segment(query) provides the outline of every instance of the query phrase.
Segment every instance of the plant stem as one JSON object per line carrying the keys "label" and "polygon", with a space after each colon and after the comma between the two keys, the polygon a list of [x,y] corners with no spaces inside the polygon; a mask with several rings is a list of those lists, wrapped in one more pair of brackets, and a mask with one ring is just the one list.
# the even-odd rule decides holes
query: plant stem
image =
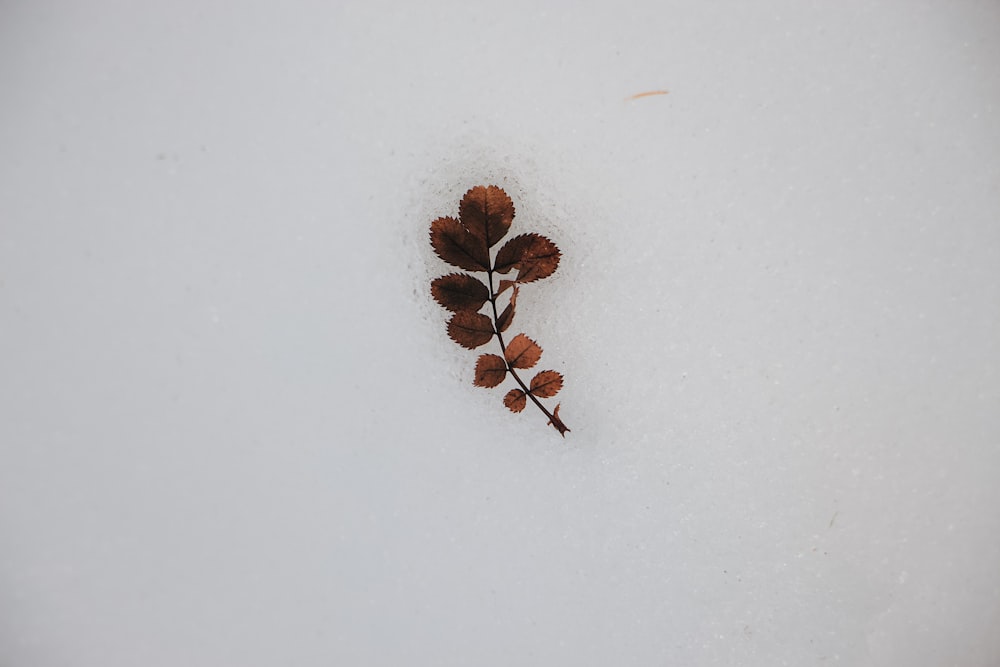
{"label": "plant stem", "polygon": [[515,370],[506,359],[506,347],[501,333],[499,329],[498,319],[499,319],[496,302],[498,294],[494,292],[493,271],[491,267],[487,272],[493,317],[494,330],[500,346],[503,358],[509,372],[520,386],[522,390],[549,419],[549,423],[564,437],[566,432],[570,430],[565,425],[560,418],[551,413],[530,390],[518,375]]}

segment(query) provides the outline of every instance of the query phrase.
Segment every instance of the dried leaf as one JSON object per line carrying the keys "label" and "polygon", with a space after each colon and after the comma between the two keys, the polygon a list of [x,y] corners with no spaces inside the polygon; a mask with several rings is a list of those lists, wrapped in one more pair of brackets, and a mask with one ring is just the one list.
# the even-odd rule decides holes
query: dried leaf
{"label": "dried leaf", "polygon": [[514,313],[514,306],[511,302],[502,312],[497,319],[497,330],[501,333],[505,332],[509,327],[512,321]]}
{"label": "dried leaf", "polygon": [[516,267],[519,271],[515,282],[521,283],[530,282],[547,277],[557,269],[561,254],[557,246],[549,239],[538,234],[531,233],[519,235],[510,240],[498,251],[494,265],[494,272],[505,273]]}
{"label": "dried leaf", "polygon": [[515,287],[507,306],[497,319],[497,330],[502,333],[507,330],[513,319],[515,312],[515,306],[518,292],[518,288]]}
{"label": "dried leaf", "polygon": [[533,377],[530,384],[530,392],[537,397],[542,398],[547,398],[553,396],[561,390],[563,383],[563,378],[561,374],[555,371],[549,370],[539,372]]}
{"label": "dried leaf", "polygon": [[464,311],[478,311],[489,298],[489,291],[486,285],[474,277],[467,274],[453,273],[435,279],[431,284],[431,289],[434,299],[442,306],[453,312]]}
{"label": "dried leaf", "polygon": [[513,268],[517,267],[528,248],[534,242],[533,238],[542,238],[536,234],[521,234],[507,241],[500,249],[497,253],[494,265],[494,271],[501,274],[509,272]]}
{"label": "dried leaf", "polygon": [[505,406],[513,412],[518,413],[524,409],[526,405],[526,394],[520,389],[511,389],[505,396],[503,400]]}
{"label": "dried leaf", "polygon": [[545,278],[555,272],[558,267],[561,255],[557,246],[551,241],[544,237],[537,237],[540,239],[532,244],[522,257],[519,263],[519,270],[516,280],[520,283],[526,283]]}
{"label": "dried leaf", "polygon": [[460,268],[471,271],[487,271],[489,267],[489,252],[482,240],[473,235],[458,220],[448,217],[443,217],[432,222],[430,235],[432,245],[436,253],[442,260]]}
{"label": "dried leaf", "polygon": [[495,335],[491,319],[487,315],[466,311],[461,311],[455,313],[449,321],[447,326],[448,334],[454,341],[468,349],[474,349],[488,342]]}
{"label": "dried leaf", "polygon": [[507,234],[515,213],[513,203],[507,194],[498,186],[474,186],[464,196],[459,207],[459,216],[462,223],[472,235],[486,242],[487,247],[491,247]]}
{"label": "dried leaf", "polygon": [[[489,272],[488,280],[464,273],[451,273],[437,278],[431,282],[431,293],[438,303],[453,313],[447,325],[448,335],[459,344],[471,350],[483,345],[496,335],[503,354],[481,354],[476,361],[474,385],[484,387],[501,386],[509,373],[519,387],[508,391],[503,400],[506,407],[514,412],[524,411],[529,397],[549,419],[549,424],[564,436],[569,430],[559,416],[560,404],[551,413],[538,399],[552,397],[563,387],[563,376],[552,370],[538,372],[527,386],[517,370],[535,367],[543,351],[535,341],[520,333],[505,346],[502,335],[510,326],[517,311],[520,285],[549,276],[557,269],[561,255],[557,246],[549,239],[534,233],[523,234],[511,239],[498,250],[493,267],[490,262],[491,250],[508,232],[515,214],[513,203],[503,190],[495,186],[477,186],[470,189],[459,204],[459,218],[441,216],[431,224],[430,240],[436,254],[444,261],[470,272]],[[508,289],[512,289],[507,305],[498,316],[497,297]],[[516,269],[515,279],[500,279],[495,292],[492,272],[507,274]],[[487,301],[491,303],[490,316],[479,312]]]}
{"label": "dried leaf", "polygon": [[476,386],[489,388],[499,385],[505,378],[507,371],[507,364],[503,358],[494,354],[483,354],[478,358],[475,370],[475,378],[474,383]]}
{"label": "dried leaf", "polygon": [[506,347],[506,358],[511,367],[518,368],[530,368],[538,362],[542,353],[542,349],[533,341],[523,334],[518,334]]}

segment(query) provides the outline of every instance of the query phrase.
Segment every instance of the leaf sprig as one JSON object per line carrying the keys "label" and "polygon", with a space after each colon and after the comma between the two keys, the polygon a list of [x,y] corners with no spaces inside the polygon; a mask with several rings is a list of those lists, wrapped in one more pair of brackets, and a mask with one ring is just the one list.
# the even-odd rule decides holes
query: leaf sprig
{"label": "leaf sprig", "polygon": [[[563,436],[569,430],[559,417],[560,404],[551,412],[538,400],[556,395],[563,386],[563,375],[553,370],[541,370],[526,384],[516,371],[535,367],[541,356],[543,349],[534,341],[521,332],[505,343],[504,335],[514,319],[520,286],[548,277],[557,269],[561,254],[557,246],[546,237],[530,232],[509,239],[491,259],[491,248],[507,235],[515,214],[513,202],[502,188],[491,186],[474,186],[463,197],[459,206],[459,218],[442,217],[431,222],[430,239],[435,253],[448,264],[475,273],[486,272],[486,281],[466,273],[451,273],[437,278],[431,282],[431,294],[439,304],[453,313],[447,325],[449,338],[467,349],[476,349],[496,337],[502,355],[482,354],[476,362],[474,381],[475,386],[491,388],[499,385],[510,375],[519,386],[508,391],[503,400],[506,407],[516,413],[525,409],[528,398],[548,417],[549,423]],[[498,297],[510,289],[510,295],[503,311],[498,309]],[[494,274],[505,275],[517,270],[511,279],[501,279],[494,286]],[[490,315],[480,312],[488,302]]]}

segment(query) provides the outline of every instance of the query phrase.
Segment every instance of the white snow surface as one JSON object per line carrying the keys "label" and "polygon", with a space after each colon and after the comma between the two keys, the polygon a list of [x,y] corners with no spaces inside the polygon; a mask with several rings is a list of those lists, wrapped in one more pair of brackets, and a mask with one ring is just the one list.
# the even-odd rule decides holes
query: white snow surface
{"label": "white snow surface", "polygon": [[[539,665],[995,665],[1000,663],[1000,80],[1000,5],[989,1],[536,3],[16,2],[0,4],[0,655],[2,666]],[[501,184],[518,207],[513,231],[547,234],[564,252],[557,274],[522,288],[515,326],[543,345],[542,366],[565,374],[561,415],[572,430],[563,440],[532,407],[514,416],[500,402],[505,390],[471,386],[476,354],[451,343],[427,283],[450,269],[429,249],[429,221],[452,214],[471,185]]]}

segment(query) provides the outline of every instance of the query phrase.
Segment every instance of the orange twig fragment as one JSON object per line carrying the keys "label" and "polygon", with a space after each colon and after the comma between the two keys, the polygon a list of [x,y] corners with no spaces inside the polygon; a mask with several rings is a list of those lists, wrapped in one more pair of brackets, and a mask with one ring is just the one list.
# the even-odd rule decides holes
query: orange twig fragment
{"label": "orange twig fragment", "polygon": [[653,96],[664,95],[668,94],[668,90],[655,90],[651,91],[643,92],[627,97],[625,101],[631,101],[642,98],[647,97]]}

